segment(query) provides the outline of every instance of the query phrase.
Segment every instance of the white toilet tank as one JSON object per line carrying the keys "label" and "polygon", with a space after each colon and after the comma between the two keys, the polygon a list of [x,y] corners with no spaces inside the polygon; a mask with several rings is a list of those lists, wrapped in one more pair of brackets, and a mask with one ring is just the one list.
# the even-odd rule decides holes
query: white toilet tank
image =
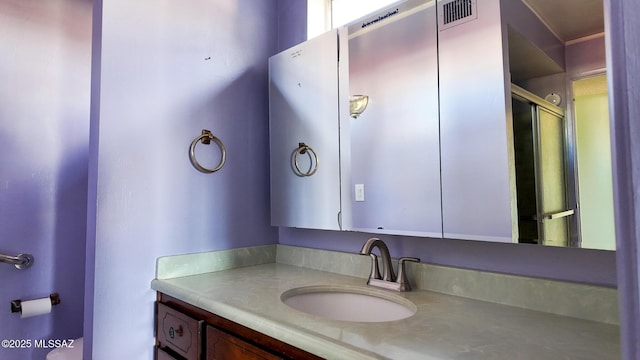
{"label": "white toilet tank", "polygon": [[61,348],[55,349],[49,352],[46,357],[46,360],[82,360],[83,354],[83,337],[75,340],[73,344],[73,348]]}

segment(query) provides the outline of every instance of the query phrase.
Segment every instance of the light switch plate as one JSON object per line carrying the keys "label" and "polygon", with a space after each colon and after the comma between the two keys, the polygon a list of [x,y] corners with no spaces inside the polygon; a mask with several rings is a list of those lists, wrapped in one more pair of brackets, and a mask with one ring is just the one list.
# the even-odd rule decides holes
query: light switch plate
{"label": "light switch plate", "polygon": [[356,201],[360,202],[365,201],[364,188],[364,184],[355,184],[355,201]]}

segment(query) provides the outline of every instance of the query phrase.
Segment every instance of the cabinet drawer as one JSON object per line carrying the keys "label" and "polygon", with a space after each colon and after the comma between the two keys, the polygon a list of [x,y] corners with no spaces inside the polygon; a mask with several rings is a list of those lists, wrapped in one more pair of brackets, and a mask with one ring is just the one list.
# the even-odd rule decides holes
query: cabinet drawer
{"label": "cabinet drawer", "polygon": [[156,348],[156,360],[181,360],[179,359],[178,359],[169,354],[160,348]]}
{"label": "cabinet drawer", "polygon": [[201,359],[201,336],[202,322],[192,318],[172,308],[158,302],[157,315],[157,327],[156,329],[158,344],[160,348],[166,347],[188,360],[197,360]]}
{"label": "cabinet drawer", "polygon": [[206,326],[206,360],[274,360],[283,358],[261,349],[243,340],[225,332],[219,330],[211,326]]}

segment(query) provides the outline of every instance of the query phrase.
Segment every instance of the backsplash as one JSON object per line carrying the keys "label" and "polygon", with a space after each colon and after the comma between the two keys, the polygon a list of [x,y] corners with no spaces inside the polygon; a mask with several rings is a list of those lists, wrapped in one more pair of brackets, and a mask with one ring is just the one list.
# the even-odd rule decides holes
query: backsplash
{"label": "backsplash", "polygon": [[[582,284],[464,269],[419,263],[407,263],[407,269],[409,278],[414,288],[544,312],[611,324],[618,324],[618,305],[616,289]],[[284,245],[271,245],[203,253],[163,257],[157,260],[157,279],[165,279],[274,262],[363,278],[363,284],[370,271],[370,257],[352,253],[322,250]]]}
{"label": "backsplash", "polygon": [[217,251],[170,256],[161,257],[157,259],[156,268],[156,279],[166,279],[194,275],[211,272],[221,271],[236,268],[276,262],[276,245],[267,245],[265,246],[259,246]]}

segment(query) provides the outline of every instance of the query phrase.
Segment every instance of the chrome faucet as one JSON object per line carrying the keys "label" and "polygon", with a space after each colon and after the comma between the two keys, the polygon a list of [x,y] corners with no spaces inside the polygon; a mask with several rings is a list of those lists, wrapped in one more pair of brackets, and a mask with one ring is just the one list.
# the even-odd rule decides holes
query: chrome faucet
{"label": "chrome faucet", "polygon": [[[395,281],[395,276],[388,247],[386,245],[383,241],[377,238],[371,238],[364,244],[360,252],[361,254],[366,255],[370,255],[372,259],[372,274],[375,279],[381,279],[392,282]],[[377,256],[371,252],[376,247],[378,248],[382,257],[383,265],[383,277],[379,276]],[[374,273],[374,268],[376,272],[377,270],[377,274]]]}
{"label": "chrome faucet", "polygon": [[[411,289],[409,282],[406,275],[405,264],[406,261],[419,262],[420,258],[408,257],[399,258],[398,273],[397,278],[394,272],[390,254],[387,246],[380,238],[371,238],[366,241],[359,254],[371,256],[372,261],[371,266],[371,270],[367,285],[375,286],[396,291],[410,291]],[[377,247],[382,258],[383,266],[383,274],[381,277],[378,265],[377,256],[371,251]]]}

